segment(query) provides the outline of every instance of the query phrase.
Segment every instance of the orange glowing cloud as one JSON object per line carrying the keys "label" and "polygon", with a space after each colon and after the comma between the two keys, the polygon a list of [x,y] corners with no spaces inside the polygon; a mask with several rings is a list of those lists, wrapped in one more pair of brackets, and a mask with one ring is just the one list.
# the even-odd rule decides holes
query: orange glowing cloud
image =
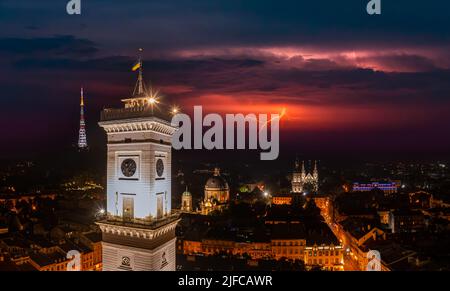
{"label": "orange glowing cloud", "polygon": [[419,123],[426,118],[426,110],[424,107],[418,108],[417,106],[387,107],[383,105],[371,105],[363,106],[359,105],[351,106],[346,105],[342,106],[338,105],[308,105],[281,103],[274,102],[268,103],[263,96],[255,95],[245,97],[220,94],[209,94],[190,99],[189,102],[184,102],[181,110],[190,113],[194,105],[201,105],[205,114],[209,113],[230,114],[242,113],[243,114],[280,114],[280,125],[282,129],[293,129],[306,131],[313,130],[346,129],[346,128],[357,129],[385,128],[411,126]]}

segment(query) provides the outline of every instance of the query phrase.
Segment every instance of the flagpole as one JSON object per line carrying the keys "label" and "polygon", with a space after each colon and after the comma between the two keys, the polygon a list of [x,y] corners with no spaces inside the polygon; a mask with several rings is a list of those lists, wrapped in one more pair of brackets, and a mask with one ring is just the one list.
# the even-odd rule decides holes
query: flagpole
{"label": "flagpole", "polygon": [[139,48],[139,60],[138,58],[139,66],[138,84],[138,95],[142,95],[144,94],[143,83],[143,76],[142,65],[143,67],[142,60],[142,53],[143,49],[141,48]]}

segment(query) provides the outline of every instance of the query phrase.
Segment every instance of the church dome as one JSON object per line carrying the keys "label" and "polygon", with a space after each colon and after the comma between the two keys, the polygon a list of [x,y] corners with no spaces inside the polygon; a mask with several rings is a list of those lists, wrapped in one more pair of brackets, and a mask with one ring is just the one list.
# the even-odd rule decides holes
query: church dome
{"label": "church dome", "polygon": [[214,176],[208,179],[205,186],[205,189],[213,189],[228,190],[229,188],[228,184],[224,178],[220,176],[220,173],[218,169],[215,169],[215,171]]}
{"label": "church dome", "polygon": [[192,195],[189,191],[187,186],[186,185],[186,189],[182,194],[182,196],[192,196]]}
{"label": "church dome", "polygon": [[228,185],[226,181],[222,177],[216,176],[215,177],[211,177],[211,178],[207,180],[205,187],[205,188],[220,189],[228,189]]}

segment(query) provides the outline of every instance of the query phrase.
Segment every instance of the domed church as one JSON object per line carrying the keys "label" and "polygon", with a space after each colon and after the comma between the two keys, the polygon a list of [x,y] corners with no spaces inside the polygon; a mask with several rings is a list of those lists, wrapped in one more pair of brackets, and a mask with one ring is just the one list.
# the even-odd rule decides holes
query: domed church
{"label": "domed church", "polygon": [[193,211],[192,200],[192,194],[188,191],[188,187],[186,185],[186,189],[185,192],[182,193],[182,201],[181,210],[182,212],[186,212],[188,213]]}
{"label": "domed church", "polygon": [[227,203],[229,200],[229,188],[228,184],[224,178],[220,175],[220,169],[215,167],[214,172],[214,176],[208,179],[205,186],[204,192],[204,196],[206,200],[210,199],[215,200],[220,203]]}
{"label": "domed church", "polygon": [[220,169],[215,167],[213,177],[209,178],[205,184],[204,193],[204,199],[201,204],[201,211],[203,214],[207,214],[213,210],[219,209],[229,202],[230,195],[229,194],[229,187],[227,182],[220,174]]}

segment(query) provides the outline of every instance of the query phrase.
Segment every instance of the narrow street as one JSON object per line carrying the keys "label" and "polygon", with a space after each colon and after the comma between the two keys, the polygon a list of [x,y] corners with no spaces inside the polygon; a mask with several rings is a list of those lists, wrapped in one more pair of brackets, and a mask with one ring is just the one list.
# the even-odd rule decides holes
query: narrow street
{"label": "narrow street", "polygon": [[343,230],[338,227],[336,223],[332,222],[329,214],[322,210],[322,215],[324,219],[328,226],[332,231],[341,243],[345,251],[344,256],[344,271],[362,271],[358,262],[358,260],[355,254],[357,254],[357,247],[352,245],[348,240]]}

